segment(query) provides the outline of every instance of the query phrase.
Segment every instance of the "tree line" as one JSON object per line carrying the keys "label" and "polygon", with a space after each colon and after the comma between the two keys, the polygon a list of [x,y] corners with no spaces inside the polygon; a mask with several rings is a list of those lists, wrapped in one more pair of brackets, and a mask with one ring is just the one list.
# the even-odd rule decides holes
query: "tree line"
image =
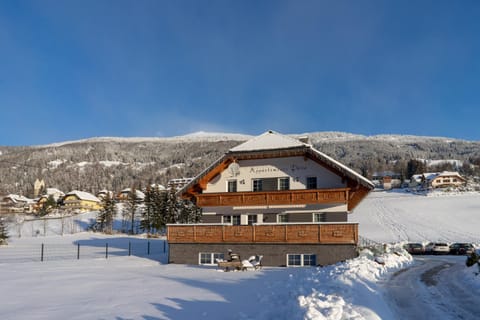
{"label": "tree line", "polygon": [[[113,231],[113,223],[116,216],[121,213],[122,217],[122,230],[134,235],[140,231],[149,235],[160,234],[164,232],[167,224],[184,223],[198,223],[201,219],[201,209],[192,202],[188,200],[179,198],[176,194],[176,189],[173,187],[167,190],[160,189],[158,186],[150,186],[146,188],[144,199],[139,199],[135,188],[132,188],[129,193],[128,199],[124,205],[121,212],[118,212],[118,207],[115,200],[112,195],[108,194],[102,199],[102,208],[99,212],[94,229],[100,231],[111,234]],[[130,220],[130,229],[126,231],[126,221]],[[139,220],[139,230],[137,230],[135,221]]]}

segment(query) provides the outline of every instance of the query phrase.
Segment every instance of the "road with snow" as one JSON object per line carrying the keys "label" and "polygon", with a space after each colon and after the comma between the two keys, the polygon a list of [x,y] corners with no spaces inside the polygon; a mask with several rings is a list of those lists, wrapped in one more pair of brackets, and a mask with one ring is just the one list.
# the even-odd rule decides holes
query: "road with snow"
{"label": "road with snow", "polygon": [[478,298],[470,289],[462,278],[462,273],[465,268],[466,256],[423,256],[415,258],[415,263],[410,267],[399,271],[388,281],[384,284],[384,288],[387,293],[387,299],[398,319],[406,320],[411,319],[459,319],[470,320],[477,319],[480,312],[480,306]]}

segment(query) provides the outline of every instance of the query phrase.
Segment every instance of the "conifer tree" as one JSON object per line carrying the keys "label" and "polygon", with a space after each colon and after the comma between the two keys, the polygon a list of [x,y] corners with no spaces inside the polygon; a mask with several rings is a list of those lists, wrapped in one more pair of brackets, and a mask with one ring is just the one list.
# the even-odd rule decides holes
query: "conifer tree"
{"label": "conifer tree", "polygon": [[111,234],[113,230],[113,220],[116,214],[116,209],[115,202],[112,196],[108,193],[102,200],[102,208],[99,212],[98,216],[98,220],[99,226],[101,231]]}
{"label": "conifer tree", "polygon": [[172,186],[168,191],[166,195],[166,202],[163,210],[164,214],[165,220],[164,219],[165,224],[172,223],[176,223],[178,218],[178,211],[179,207],[176,194],[176,190],[174,186]]}
{"label": "conifer tree", "polygon": [[179,201],[179,208],[178,221],[176,222],[183,223],[196,223],[200,222],[201,218],[201,209],[192,202],[189,200],[183,200]]}
{"label": "conifer tree", "polygon": [[0,245],[7,244],[7,239],[9,238],[7,228],[6,223],[4,218],[0,218]]}
{"label": "conifer tree", "polygon": [[130,233],[133,234],[135,233],[135,222],[136,214],[138,207],[139,201],[136,190],[135,188],[132,188],[130,192],[127,204],[128,212],[130,216],[131,220],[131,228]]}
{"label": "conifer tree", "polygon": [[153,203],[152,205],[154,209],[153,213],[152,222],[152,227],[157,233],[161,232],[165,229],[166,221],[166,214],[165,216],[168,192],[165,190],[160,190],[158,187],[155,189]]}
{"label": "conifer tree", "polygon": [[154,201],[155,195],[155,189],[150,186],[148,186],[146,190],[145,195],[144,203],[145,207],[142,213],[142,219],[140,223],[140,227],[143,232],[147,232],[149,236],[152,232],[153,218],[154,217],[155,205]]}

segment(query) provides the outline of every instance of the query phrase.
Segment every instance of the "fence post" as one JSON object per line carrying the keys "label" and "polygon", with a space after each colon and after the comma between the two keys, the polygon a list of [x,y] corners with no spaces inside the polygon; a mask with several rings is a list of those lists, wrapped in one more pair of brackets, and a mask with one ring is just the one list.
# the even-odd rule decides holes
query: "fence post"
{"label": "fence post", "polygon": [[106,243],[105,256],[106,259],[108,259],[108,243]]}
{"label": "fence post", "polygon": [[150,255],[150,241],[148,241],[147,246],[147,255]]}
{"label": "fence post", "polygon": [[81,259],[80,258],[80,243],[78,243],[77,246],[77,260]]}
{"label": "fence post", "polygon": [[131,256],[131,243],[129,240],[129,244],[128,255]]}
{"label": "fence post", "polygon": [[163,253],[165,253],[166,249],[166,241],[163,241]]}
{"label": "fence post", "polygon": [[41,260],[43,263],[44,259],[44,245],[42,242],[41,247]]}

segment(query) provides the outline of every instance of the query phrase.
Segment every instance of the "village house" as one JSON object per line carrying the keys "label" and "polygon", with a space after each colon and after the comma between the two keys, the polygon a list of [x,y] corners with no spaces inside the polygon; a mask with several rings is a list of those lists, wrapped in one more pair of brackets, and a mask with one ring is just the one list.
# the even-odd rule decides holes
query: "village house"
{"label": "village house", "polygon": [[411,187],[421,186],[425,188],[436,188],[455,187],[459,187],[465,185],[468,181],[457,172],[451,172],[445,171],[440,173],[437,172],[433,173],[426,173],[413,175],[411,179],[410,186]]}
{"label": "village house", "polygon": [[[125,188],[118,193],[116,198],[117,198],[118,201],[127,201],[131,198],[132,190],[131,188]],[[138,190],[135,190],[135,194],[138,201],[143,201],[145,197],[145,195],[142,191]]]}
{"label": "village house", "polygon": [[43,207],[50,197],[52,197],[55,202],[58,203],[62,200],[65,195],[64,192],[63,192],[56,188],[46,188],[45,193],[37,198],[34,208],[34,211],[37,212]]}
{"label": "village house", "polygon": [[253,255],[263,255],[263,265],[278,266],[308,266],[329,264],[355,257],[358,238],[358,224],[348,222],[348,216],[374,187],[373,183],[356,172],[302,141],[271,131],[263,134],[233,148],[178,191],[179,195],[195,202],[202,210],[202,224],[168,224],[169,262],[187,264],[215,264],[215,259],[225,257],[229,249],[246,259]]}
{"label": "village house", "polygon": [[101,201],[94,195],[87,192],[75,190],[66,194],[64,198],[63,197],[63,202],[64,208],[69,210],[81,212],[85,212],[99,210],[101,209]]}
{"label": "village house", "polygon": [[171,179],[168,181],[167,188],[169,191],[172,187],[173,188],[176,190],[178,190],[182,188],[193,180],[193,178],[178,178],[174,179]]}
{"label": "village house", "polygon": [[389,190],[393,188],[399,188],[401,187],[403,182],[400,174],[390,171],[385,171],[383,172],[375,172],[372,177],[372,182],[374,183],[375,187],[381,188],[385,190]]}
{"label": "village house", "polygon": [[24,196],[14,194],[10,194],[2,197],[0,205],[1,212],[10,213],[32,213],[35,201]]}

